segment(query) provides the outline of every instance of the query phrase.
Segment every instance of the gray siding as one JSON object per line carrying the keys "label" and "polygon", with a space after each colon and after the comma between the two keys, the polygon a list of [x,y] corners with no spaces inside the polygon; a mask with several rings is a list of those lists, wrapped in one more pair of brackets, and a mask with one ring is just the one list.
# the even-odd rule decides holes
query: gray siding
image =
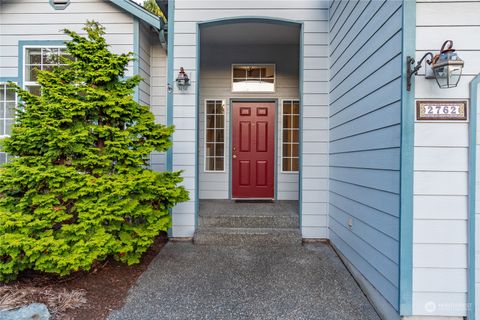
{"label": "gray siding", "polygon": [[[282,124],[281,119],[281,99],[298,99],[299,95],[298,68],[299,50],[298,46],[288,46],[284,45],[274,46],[260,46],[256,45],[251,47],[245,46],[207,46],[202,49],[201,78],[200,99],[201,103],[199,113],[200,133],[199,137],[200,199],[229,199],[229,170],[230,160],[228,155],[230,128],[230,98],[271,98],[278,99],[279,107],[277,113],[278,119],[276,128],[278,140],[277,161],[277,199],[282,200],[298,200],[298,173],[281,173],[281,157],[280,153]],[[226,101],[226,119],[225,172],[205,172],[204,156],[205,150],[204,144],[205,108],[204,103],[206,99],[220,99]],[[231,63],[276,63],[276,92],[260,94],[242,94],[231,92]]]}
{"label": "gray siding", "polygon": [[18,40],[62,40],[68,38],[59,30],[67,28],[80,32],[87,20],[94,20],[101,23],[106,29],[106,38],[115,53],[133,52],[133,17],[108,1],[98,0],[75,0],[64,10],[54,10],[47,0],[1,0],[0,5],[0,77],[18,77]]}
{"label": "gray siding", "polygon": [[[139,45],[139,74],[143,79],[138,88],[139,102],[150,107],[150,109],[154,115],[156,123],[166,124],[166,63],[167,59],[166,52],[160,45],[157,33],[153,32],[148,25],[140,22]],[[150,157],[150,166],[152,170],[161,172],[166,170],[166,165],[165,161],[166,157],[165,153],[153,152]]]}
{"label": "gray siding", "polygon": [[330,10],[330,188],[329,223],[331,241],[343,254],[383,296],[398,311],[399,247],[400,128],[401,114],[401,100],[402,1],[333,1]]}
{"label": "gray siding", "polygon": [[153,41],[156,41],[152,37],[152,32],[150,31],[150,27],[143,23],[139,23],[139,50],[137,60],[138,58],[139,68],[138,72],[142,80],[138,89],[139,102],[144,105],[150,106],[151,102],[150,99],[151,93],[150,85],[151,87],[151,51],[150,49]]}
{"label": "gray siding", "polygon": [[[175,4],[174,30],[175,34],[174,61],[174,74],[182,67],[189,71],[191,79],[196,79],[196,38],[196,23],[215,19],[233,17],[268,17],[294,20],[304,22],[304,44],[305,80],[303,90],[304,120],[311,119],[304,122],[304,145],[302,216],[302,233],[305,238],[328,238],[326,213],[328,197],[326,189],[328,174],[328,92],[319,92],[317,88],[328,87],[328,1],[309,0],[293,1],[280,0],[276,1],[261,0],[257,1],[234,0],[230,1],[216,0],[201,1],[177,0]],[[183,183],[193,196],[195,192],[195,185],[196,101],[195,80],[187,93],[179,92],[175,87],[173,118],[178,130],[174,136],[173,157],[173,165],[175,170],[185,169],[185,179]],[[180,237],[192,237],[195,227],[195,205],[193,200],[179,205],[173,210],[173,235]]]}
{"label": "gray siding", "polygon": [[[414,188],[413,287],[413,312],[417,315],[448,316],[463,317],[466,313],[468,279],[467,274],[468,263],[467,252],[468,239],[467,235],[468,213],[468,136],[469,122],[435,122],[417,121],[415,125]],[[459,55],[465,62],[464,72],[458,87],[446,90],[439,89],[435,80],[424,79],[424,67],[415,80],[415,99],[469,99],[469,83],[480,71],[480,25],[479,21],[480,1],[456,1],[420,0],[416,6],[416,40],[417,60],[428,51],[437,53],[445,39],[451,39]],[[477,269],[477,314],[480,306],[478,275]],[[432,312],[425,307],[427,302],[433,302],[437,308]],[[477,261],[480,260],[480,253],[477,239]],[[476,211],[479,217],[480,208],[477,200]],[[480,185],[477,178],[477,199]],[[479,162],[477,156],[477,171]]]}
{"label": "gray siding", "polygon": [[[150,85],[151,83],[150,94],[151,110],[155,117],[155,122],[158,123],[166,124],[166,95],[167,91],[166,84],[166,70],[167,58],[165,50],[160,45],[157,40],[153,42],[150,51],[150,63],[151,69]],[[166,158],[165,153],[155,152],[151,154],[151,168],[156,171],[166,171]]]}
{"label": "gray siding", "polygon": [[[106,29],[106,39],[115,53],[124,53],[139,50],[138,63],[138,72],[143,79],[139,86],[138,91],[139,102],[145,105],[150,105],[158,123],[165,123],[166,98],[166,58],[165,51],[160,47],[158,39],[146,24],[139,22],[138,39],[138,47],[134,49],[134,18],[115,5],[103,0],[75,0],[64,10],[54,10],[47,0],[2,0],[0,4],[0,77],[17,77],[19,60],[18,53],[18,40],[64,40],[69,39],[59,30],[67,28],[83,33],[82,28],[87,20],[94,20],[100,22]],[[165,171],[165,154],[153,153],[151,157],[151,166],[155,171]],[[127,75],[132,75],[133,63],[131,63]]]}

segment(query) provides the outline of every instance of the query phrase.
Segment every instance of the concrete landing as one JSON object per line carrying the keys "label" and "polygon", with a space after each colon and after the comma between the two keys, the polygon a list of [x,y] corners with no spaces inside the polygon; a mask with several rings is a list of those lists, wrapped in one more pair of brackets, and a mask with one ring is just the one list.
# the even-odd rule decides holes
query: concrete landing
{"label": "concrete landing", "polygon": [[301,246],[302,242],[302,237],[299,229],[275,228],[200,228],[195,234],[194,239],[194,243],[200,245],[215,245],[238,246],[243,246],[247,245],[252,246],[287,246],[291,245],[296,246]]}
{"label": "concrete landing", "polygon": [[236,245],[243,246],[247,245],[254,246],[300,246],[302,243],[302,238],[299,226],[298,205],[298,201],[277,201],[268,203],[250,202],[237,202],[229,200],[200,200],[199,224],[194,236],[194,243],[201,245]]}
{"label": "concrete landing", "polygon": [[215,319],[236,320],[251,319],[266,320],[270,319],[295,320],[319,319],[326,320],[380,320],[375,311],[354,280],[329,245],[318,243],[297,247],[270,248],[258,247],[199,246],[183,242],[170,242],[164,248],[130,291],[125,304],[121,309],[110,313],[109,320],[182,319]]}
{"label": "concrete landing", "polygon": [[246,215],[251,216],[260,215],[258,216],[267,215],[275,215],[279,216],[286,215],[298,215],[298,201],[289,201],[259,202],[236,202],[232,200],[200,200],[199,213],[200,216],[210,215],[208,216],[217,215]]}

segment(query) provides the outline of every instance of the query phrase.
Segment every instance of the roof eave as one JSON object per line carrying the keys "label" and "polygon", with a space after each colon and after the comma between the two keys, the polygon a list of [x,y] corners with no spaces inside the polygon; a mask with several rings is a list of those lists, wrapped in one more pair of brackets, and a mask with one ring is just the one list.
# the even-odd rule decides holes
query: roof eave
{"label": "roof eave", "polygon": [[141,6],[134,3],[129,0],[109,0],[113,3],[124,10],[148,24],[158,30],[162,30],[164,23],[162,18],[155,15],[146,10]]}

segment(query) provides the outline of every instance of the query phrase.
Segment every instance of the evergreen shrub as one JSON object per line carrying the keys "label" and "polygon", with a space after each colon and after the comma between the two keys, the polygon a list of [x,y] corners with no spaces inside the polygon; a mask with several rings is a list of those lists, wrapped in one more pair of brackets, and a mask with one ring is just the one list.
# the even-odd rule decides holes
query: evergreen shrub
{"label": "evergreen shrub", "polygon": [[35,96],[15,85],[20,101],[11,136],[1,141],[1,150],[10,154],[10,161],[0,168],[0,282],[14,280],[22,270],[29,269],[64,275],[80,270],[89,270],[93,264],[111,256],[128,264],[138,263],[140,258],[161,231],[167,231],[171,225],[169,210],[178,203],[188,200],[188,192],[178,184],[182,182],[180,172],[155,172],[149,169],[149,155],[154,151],[165,152],[171,145],[170,138],[175,128],[155,123],[149,108],[134,101],[133,94],[142,79],[138,76],[124,77],[134,54],[113,54],[104,37],[104,28],[96,22],[88,22],[85,27],[86,37],[69,30],[63,30],[72,39],[65,43],[70,58],[63,58],[67,67],[57,67],[50,71],[37,71],[38,82],[41,86],[41,96]]}

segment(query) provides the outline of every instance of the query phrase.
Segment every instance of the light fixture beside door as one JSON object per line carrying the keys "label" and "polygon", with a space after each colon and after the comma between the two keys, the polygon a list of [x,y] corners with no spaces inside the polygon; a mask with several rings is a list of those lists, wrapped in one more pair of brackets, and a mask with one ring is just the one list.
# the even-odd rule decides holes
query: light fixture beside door
{"label": "light fixture beside door", "polygon": [[176,79],[177,87],[182,91],[186,90],[190,85],[190,80],[188,76],[183,67],[180,67],[180,70],[178,75]]}
{"label": "light fixture beside door", "polygon": [[426,74],[426,79],[435,79],[439,87],[443,89],[456,87],[461,77],[464,64],[463,60],[459,57],[453,48],[453,40],[448,40],[443,43],[439,53],[435,55],[431,52],[427,52],[417,63],[415,67],[411,68],[415,63],[415,58],[410,56],[407,57],[407,91],[411,91],[411,86],[412,76],[416,76],[424,61],[431,66],[432,72]]}

